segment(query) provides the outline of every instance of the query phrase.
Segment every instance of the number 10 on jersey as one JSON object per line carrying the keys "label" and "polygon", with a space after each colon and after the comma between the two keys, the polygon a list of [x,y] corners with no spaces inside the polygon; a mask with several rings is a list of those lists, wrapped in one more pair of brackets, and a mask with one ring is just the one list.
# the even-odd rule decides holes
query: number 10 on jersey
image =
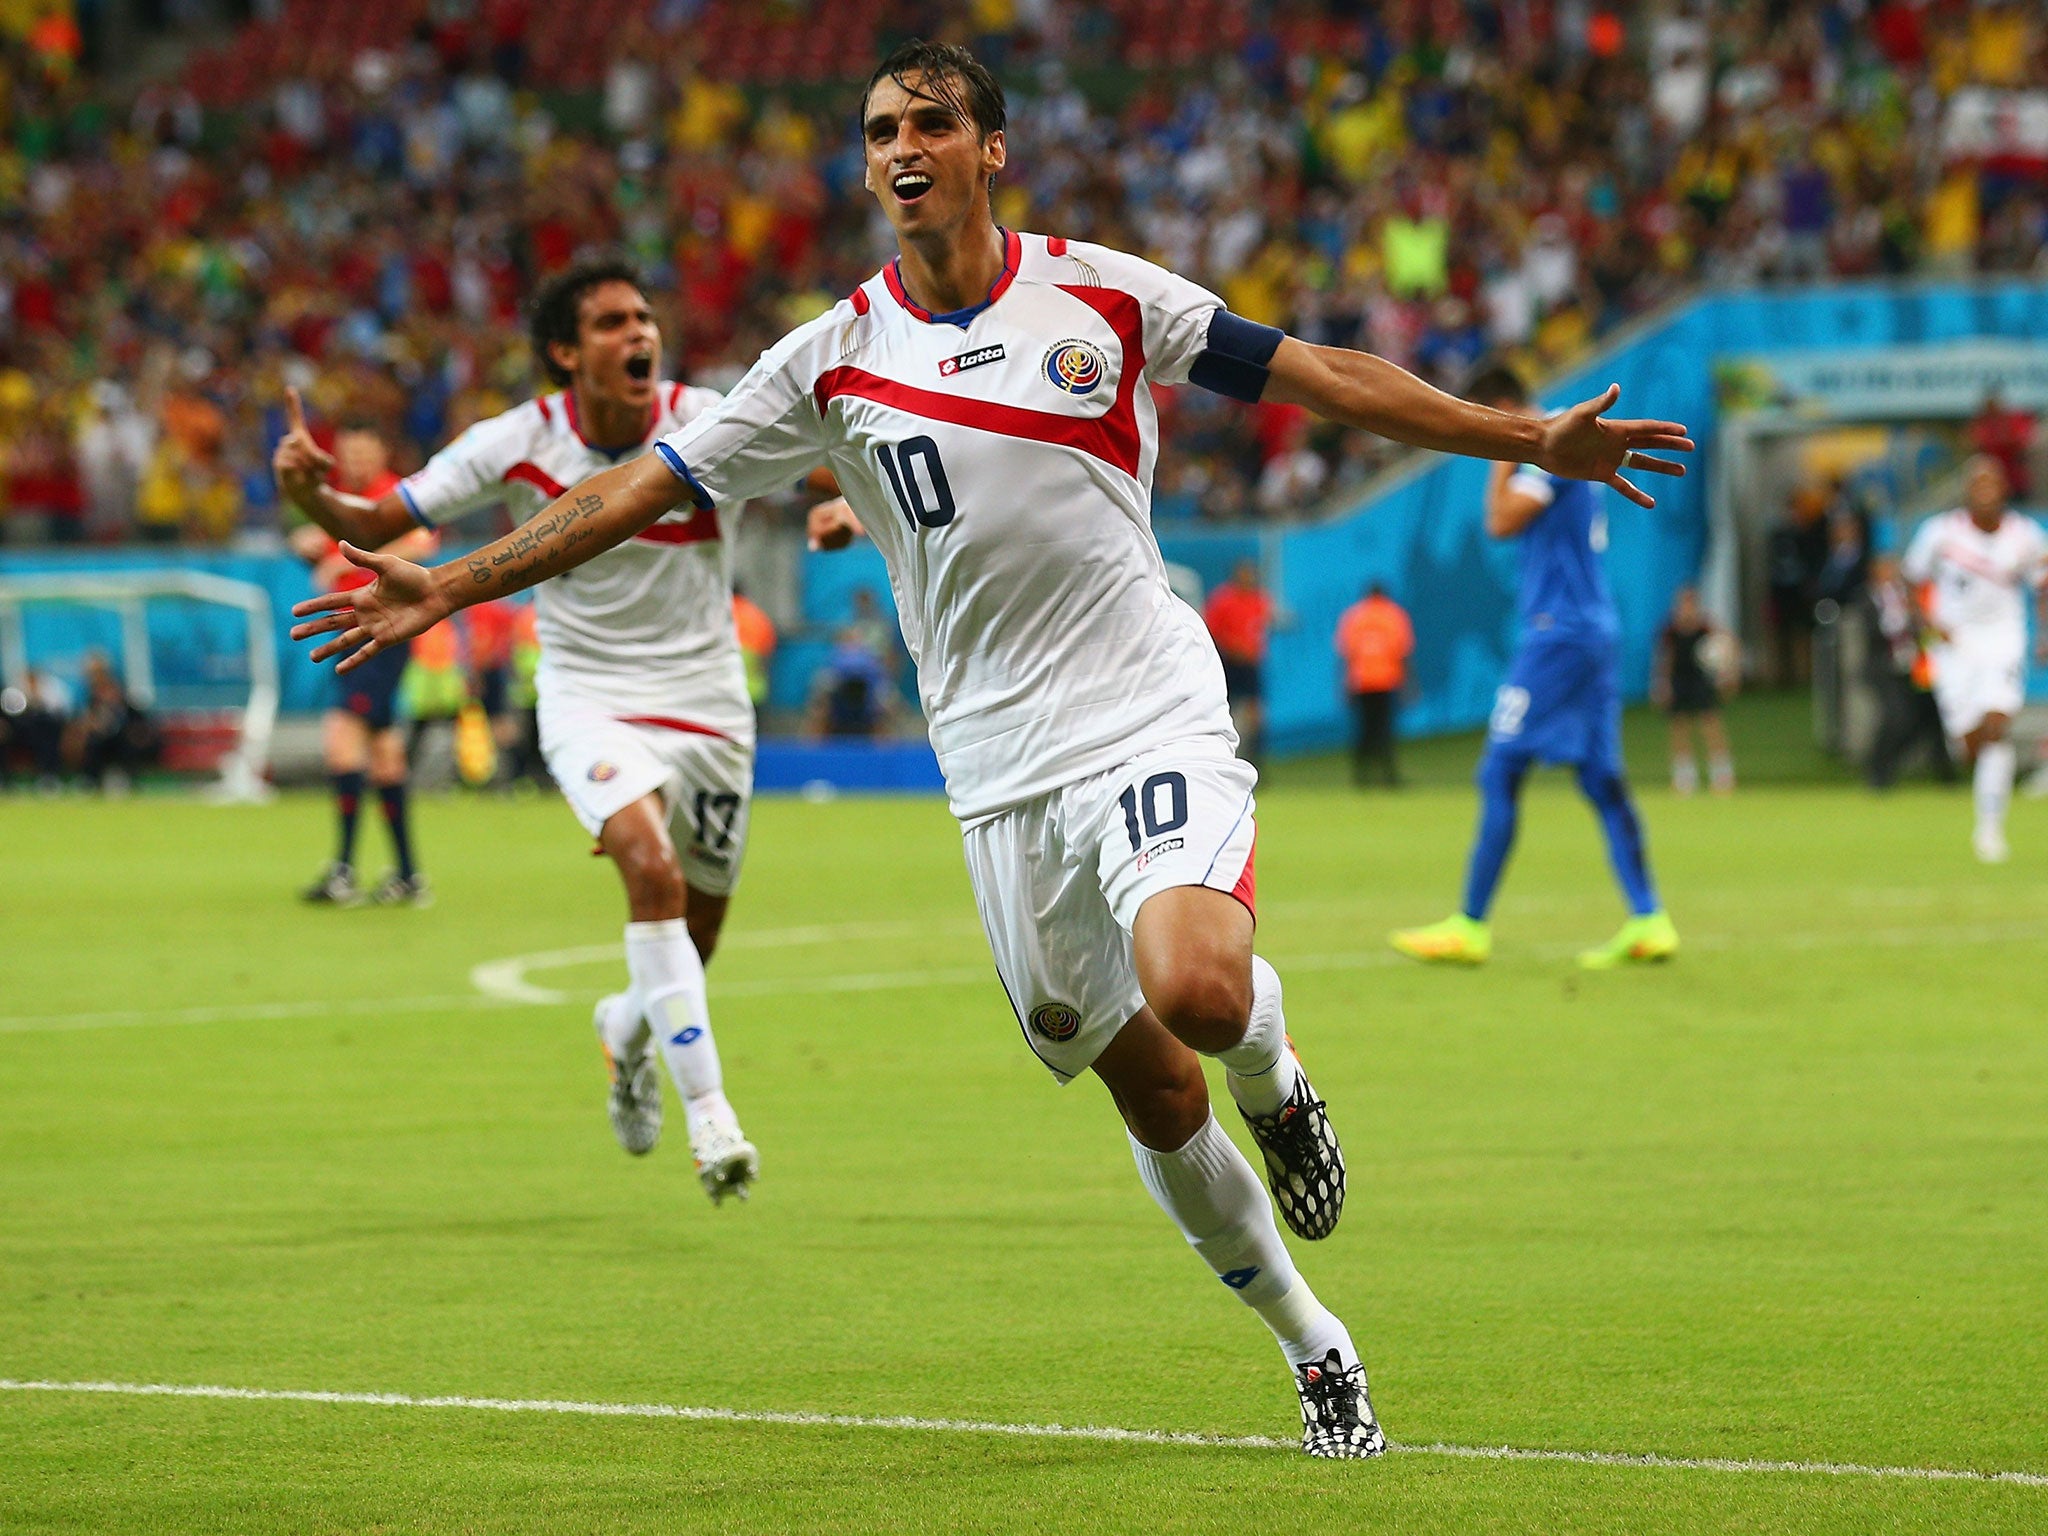
{"label": "number 10 on jersey", "polygon": [[957,509],[936,443],[931,437],[919,435],[896,445],[877,444],[875,453],[898,508],[914,534],[920,527],[939,528],[952,523]]}

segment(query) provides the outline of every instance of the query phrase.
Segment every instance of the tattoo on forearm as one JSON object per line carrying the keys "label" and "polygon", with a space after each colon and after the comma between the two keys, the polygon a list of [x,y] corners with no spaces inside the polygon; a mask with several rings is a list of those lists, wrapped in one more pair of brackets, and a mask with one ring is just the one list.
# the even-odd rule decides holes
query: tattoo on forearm
{"label": "tattoo on forearm", "polygon": [[466,563],[472,582],[478,585],[497,584],[511,591],[527,584],[523,579],[548,566],[557,555],[594,536],[596,529],[574,526],[594,516],[606,506],[602,496],[586,493],[554,514],[524,525],[496,552],[481,551],[468,557]]}

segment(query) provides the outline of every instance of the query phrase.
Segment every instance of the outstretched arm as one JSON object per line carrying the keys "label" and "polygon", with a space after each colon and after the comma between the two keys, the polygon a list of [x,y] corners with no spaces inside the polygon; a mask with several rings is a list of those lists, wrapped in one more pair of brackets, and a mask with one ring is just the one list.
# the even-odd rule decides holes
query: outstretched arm
{"label": "outstretched arm", "polygon": [[1619,398],[1619,386],[1546,420],[1501,411],[1455,398],[1383,359],[1353,350],[1312,345],[1290,337],[1282,339],[1270,359],[1263,399],[1302,405],[1327,419],[1419,447],[1487,459],[1532,463],[1563,477],[1605,482],[1643,507],[1655,502],[1620,473],[1624,467],[1680,477],[1685,467],[1641,449],[1690,450],[1695,446],[1680,423],[1640,420],[1607,421],[1599,415]]}
{"label": "outstretched arm", "polygon": [[336,461],[318,446],[307,424],[298,389],[287,388],[288,430],[273,453],[273,472],[280,491],[291,504],[331,537],[371,549],[382,547],[418,526],[396,491],[375,500],[337,490],[327,482]]}
{"label": "outstretched arm", "polygon": [[649,454],[581,482],[507,536],[457,561],[429,569],[390,555],[367,552],[344,542],[342,553],[355,564],[377,572],[375,583],[352,591],[328,593],[295,605],[293,615],[308,619],[291,630],[294,640],[334,633],[310,654],[315,661],[342,655],[337,671],[347,671],[383,648],[417,635],[458,609],[520,591],[577,566],[649,526],[681,502],[688,490],[656,454]]}

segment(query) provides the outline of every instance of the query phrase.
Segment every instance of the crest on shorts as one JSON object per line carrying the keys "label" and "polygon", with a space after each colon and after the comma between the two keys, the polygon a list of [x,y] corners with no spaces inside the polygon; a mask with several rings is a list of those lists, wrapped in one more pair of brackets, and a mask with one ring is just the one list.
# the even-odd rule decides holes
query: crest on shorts
{"label": "crest on shorts", "polygon": [[617,776],[620,768],[610,762],[600,761],[590,768],[587,775],[590,781],[600,783],[608,781]]}
{"label": "crest on shorts", "polygon": [[1047,1040],[1060,1043],[1070,1040],[1078,1033],[1082,1022],[1079,1012],[1066,1004],[1054,1002],[1042,1004],[1032,1010],[1029,1019],[1031,1029]]}
{"label": "crest on shorts", "polygon": [[1047,351],[1042,368],[1050,383],[1064,392],[1076,396],[1088,395],[1103,381],[1107,366],[1103,352],[1091,343],[1077,338],[1058,342]]}

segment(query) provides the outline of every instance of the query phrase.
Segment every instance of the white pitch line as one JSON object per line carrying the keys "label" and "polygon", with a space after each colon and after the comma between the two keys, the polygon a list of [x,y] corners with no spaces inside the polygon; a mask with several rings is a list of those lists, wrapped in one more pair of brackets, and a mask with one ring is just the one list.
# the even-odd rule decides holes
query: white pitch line
{"label": "white pitch line", "polygon": [[[514,1006],[558,1006],[578,999],[578,995],[533,986],[525,981],[525,970],[619,959],[619,945],[594,945],[488,961],[471,970],[475,993],[391,999],[366,996],[344,999],[220,1005],[163,1010],[121,1010],[67,1014],[0,1016],[0,1035],[132,1026],[270,1021],[330,1014],[422,1012]],[[2048,936],[2039,924],[1870,929],[1831,934],[1734,935],[1709,933],[1687,936],[1683,945],[1690,953],[1752,948],[1797,952],[1861,948],[1967,947],[2028,942]],[[970,966],[712,982],[712,999],[901,990],[974,984],[993,978],[992,968],[984,963]],[[1405,966],[1412,963],[1388,949],[1364,948],[1358,950],[1271,957],[1276,966],[1293,973],[1343,972]],[[796,945],[852,936],[847,929],[769,930],[770,934],[806,935],[779,941]],[[1575,945],[1549,943],[1532,945],[1527,953],[1541,960],[1565,959],[1577,951]]]}
{"label": "white pitch line", "polygon": [[[809,1427],[893,1430],[1231,1449],[1297,1450],[1294,1439],[1132,1429],[1110,1426],[1014,1423],[969,1419],[855,1415],[660,1404],[227,1387],[218,1385],[0,1379],[0,1391],[443,1409]],[[2023,1471],[1996,1471],[1783,1460],[1672,1457],[1658,1455],[1431,1443],[1389,1446],[1394,1453],[1478,1460],[1540,1461],[1592,1466],[1747,1473],[1782,1473],[1906,1480],[1999,1483],[2048,1488],[2048,1474]]]}

